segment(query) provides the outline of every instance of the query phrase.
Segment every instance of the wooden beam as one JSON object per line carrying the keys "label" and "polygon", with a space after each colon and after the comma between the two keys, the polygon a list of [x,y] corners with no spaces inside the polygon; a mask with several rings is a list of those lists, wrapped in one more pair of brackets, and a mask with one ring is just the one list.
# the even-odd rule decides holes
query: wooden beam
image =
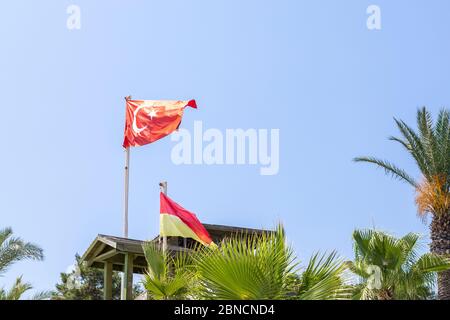
{"label": "wooden beam", "polygon": [[94,247],[96,247],[99,242],[100,242],[97,235],[94,241],[90,244],[88,248],[85,252],[81,258],[82,261],[87,261],[90,257],[92,254],[91,250],[92,251]]}
{"label": "wooden beam", "polygon": [[104,300],[112,300],[112,280],[113,268],[113,264],[110,262],[105,262],[104,265],[104,289],[103,287],[104,293]]}
{"label": "wooden beam", "polygon": [[94,261],[103,262],[111,258],[117,254],[117,250],[116,249],[112,249],[112,250],[106,252],[94,258]]}
{"label": "wooden beam", "polygon": [[93,251],[89,258],[86,262],[87,262],[87,266],[90,267],[95,260],[95,257],[103,251],[106,246],[107,245],[103,243],[99,243],[98,247]]}
{"label": "wooden beam", "polygon": [[121,300],[132,300],[133,278],[133,267],[134,255],[131,253],[126,253],[125,256],[125,264],[124,268],[122,286],[123,284]]}
{"label": "wooden beam", "polygon": [[[117,254],[117,255],[109,259],[108,260],[108,261],[113,263],[114,266],[120,268],[121,272],[124,265],[125,263],[124,258],[124,254]],[[147,262],[143,256],[134,255],[133,267],[136,269],[137,268],[145,268],[148,266]]]}
{"label": "wooden beam", "polygon": [[110,239],[109,240],[109,236],[103,235],[98,235],[98,237],[99,241],[100,241],[113,248],[117,249],[116,246],[117,244],[114,240]]}
{"label": "wooden beam", "polygon": [[143,250],[142,245],[141,243],[137,244],[133,243],[118,243],[116,249],[119,251],[126,252],[130,252],[138,254],[143,254]]}

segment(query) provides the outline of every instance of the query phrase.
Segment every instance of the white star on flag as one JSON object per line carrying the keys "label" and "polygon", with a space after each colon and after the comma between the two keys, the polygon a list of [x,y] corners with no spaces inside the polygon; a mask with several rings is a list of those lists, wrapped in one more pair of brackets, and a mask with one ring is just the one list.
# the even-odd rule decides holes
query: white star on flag
{"label": "white star on flag", "polygon": [[155,117],[157,113],[155,109],[153,108],[152,107],[148,113],[147,113],[149,117],[150,115],[150,117],[152,121],[154,116]]}

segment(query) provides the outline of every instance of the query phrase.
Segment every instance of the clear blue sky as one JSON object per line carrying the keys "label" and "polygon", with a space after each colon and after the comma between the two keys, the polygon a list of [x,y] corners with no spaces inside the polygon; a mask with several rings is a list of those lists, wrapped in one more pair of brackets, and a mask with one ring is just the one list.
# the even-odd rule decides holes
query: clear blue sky
{"label": "clear blue sky", "polygon": [[[352,158],[359,155],[376,155],[393,160],[414,174],[418,174],[413,163],[398,146],[385,138],[396,133],[393,115],[414,125],[416,108],[426,104],[434,114],[441,107],[450,105],[450,18],[450,3],[444,0],[422,1],[349,0],[345,1],[237,1],[232,0],[122,1],[32,1],[14,0],[0,4],[0,72],[2,153],[0,159],[0,227],[12,226],[16,234],[43,247],[46,258],[44,262],[19,262],[0,281],[0,285],[8,285],[20,273],[39,290],[53,289],[60,273],[73,263],[75,252],[82,254],[98,233],[120,235],[122,231],[124,96],[130,94],[139,99],[196,99],[200,109],[186,111],[182,126],[191,130],[194,120],[202,120],[205,128],[280,128],[280,170],[277,176],[261,176],[255,166],[175,166],[169,158],[174,143],[168,138],[148,146],[132,150],[130,198],[130,237],[144,239],[157,235],[159,216],[158,181],[169,180],[169,194],[184,207],[195,212],[203,222],[253,227],[272,227],[280,219],[285,225],[288,237],[302,261],[315,251],[336,249],[343,257],[352,258],[351,233],[354,228],[375,226],[399,235],[412,231],[427,234],[427,226],[416,217],[413,190],[367,165],[353,163]],[[381,7],[382,30],[372,32],[366,28],[366,8],[373,3]],[[69,31],[66,26],[67,8],[71,3],[81,7],[81,29]]]}

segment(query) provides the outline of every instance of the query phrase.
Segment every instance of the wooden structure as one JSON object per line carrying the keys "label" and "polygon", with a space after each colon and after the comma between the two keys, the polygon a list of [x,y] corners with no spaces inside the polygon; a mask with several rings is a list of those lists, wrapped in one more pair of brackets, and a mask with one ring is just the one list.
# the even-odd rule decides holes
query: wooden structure
{"label": "wooden structure", "polygon": [[[132,299],[133,278],[133,274],[143,274],[147,266],[142,246],[145,241],[132,239],[99,234],[88,248],[82,257],[82,262],[86,263],[88,267],[101,268],[104,270],[104,299],[108,300],[112,298],[112,277],[113,271],[119,271],[124,272],[124,282],[125,284],[121,299],[128,300]],[[260,234],[267,233],[272,231],[220,225],[203,224],[209,233],[214,242],[218,243],[223,239],[236,234]],[[170,252],[177,252],[190,250],[195,246],[195,240],[178,237],[168,237],[167,242],[167,247]],[[151,240],[162,244],[159,236]]]}

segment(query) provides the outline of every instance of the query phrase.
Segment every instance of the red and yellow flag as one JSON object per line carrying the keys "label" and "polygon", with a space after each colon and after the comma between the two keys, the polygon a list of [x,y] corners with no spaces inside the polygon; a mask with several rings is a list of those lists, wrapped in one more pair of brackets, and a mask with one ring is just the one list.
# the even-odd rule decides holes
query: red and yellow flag
{"label": "red and yellow flag", "polygon": [[215,245],[207,231],[197,218],[195,214],[183,208],[161,192],[160,195],[160,236],[178,236],[186,238],[191,238],[201,243],[206,246],[215,246]]}
{"label": "red and yellow flag", "polygon": [[131,146],[140,146],[151,143],[164,137],[177,130],[181,122],[184,110],[188,106],[193,108],[197,108],[195,100],[184,101],[168,100],[134,100],[126,99],[126,120],[123,147],[127,148]]}

